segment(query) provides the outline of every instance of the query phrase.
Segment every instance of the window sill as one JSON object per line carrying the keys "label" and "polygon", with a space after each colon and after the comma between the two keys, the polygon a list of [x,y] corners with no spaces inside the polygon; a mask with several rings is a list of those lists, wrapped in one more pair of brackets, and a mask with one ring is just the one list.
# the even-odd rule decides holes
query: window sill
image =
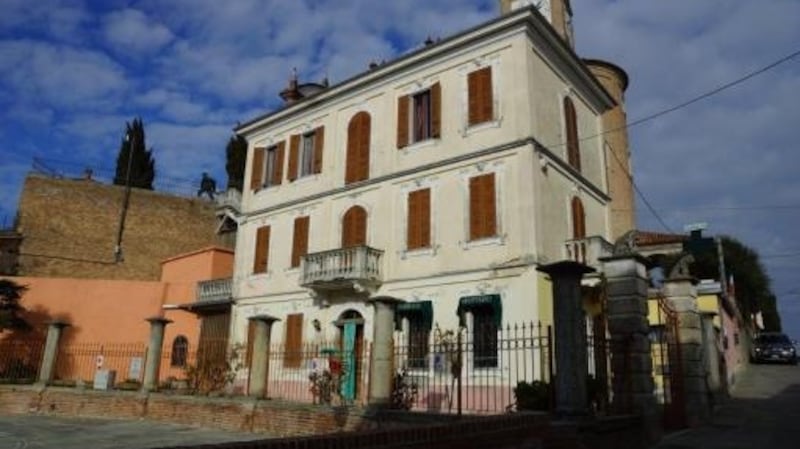
{"label": "window sill", "polygon": [[298,266],[294,267],[289,267],[285,269],[284,268],[284,273],[288,275],[291,275],[296,274],[300,272],[300,267]]}
{"label": "window sill", "polygon": [[504,234],[491,237],[487,237],[469,241],[461,242],[462,249],[467,250],[474,248],[480,247],[491,246],[500,246],[505,245],[507,236]]}
{"label": "window sill", "polygon": [[502,116],[493,120],[480,123],[472,125],[466,125],[463,129],[461,134],[464,137],[489,129],[493,129],[501,127],[502,122]]}
{"label": "window sill", "polygon": [[278,190],[278,188],[282,185],[280,184],[273,184],[269,185],[263,185],[259,188],[252,191],[256,194],[269,190]]}
{"label": "window sill", "polygon": [[315,174],[311,174],[296,178],[294,181],[291,181],[291,184],[297,185],[312,182],[318,179],[320,175],[319,173]]}
{"label": "window sill", "polygon": [[440,138],[434,138],[432,137],[427,139],[418,141],[410,144],[400,149],[400,150],[404,155],[418,151],[421,149],[430,147],[435,146],[438,142]]}
{"label": "window sill", "polygon": [[251,273],[250,276],[251,279],[270,279],[272,276],[272,270],[269,270],[263,273]]}
{"label": "window sill", "polygon": [[401,259],[411,258],[418,257],[426,257],[424,256],[432,257],[436,255],[438,251],[439,245],[428,246],[430,247],[401,250],[400,255]]}

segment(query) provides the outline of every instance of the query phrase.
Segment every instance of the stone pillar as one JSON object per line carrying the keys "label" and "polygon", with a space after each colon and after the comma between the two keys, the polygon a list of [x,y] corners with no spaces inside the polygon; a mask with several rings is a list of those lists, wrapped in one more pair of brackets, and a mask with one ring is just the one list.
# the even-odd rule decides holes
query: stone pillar
{"label": "stone pillar", "polygon": [[258,398],[264,398],[267,394],[267,384],[269,356],[271,335],[271,329],[274,322],[279,321],[278,318],[268,315],[257,315],[249,318],[254,324],[254,333],[252,345],[251,362],[249,370],[249,380],[248,395]]}
{"label": "stone pillar", "polygon": [[162,317],[152,317],[145,320],[150,323],[150,337],[146,354],[144,380],[142,386],[142,391],[147,392],[156,390],[159,376],[159,369],[162,356],[162,350],[165,326],[173,321]]}
{"label": "stone pillar", "polygon": [[656,411],[655,405],[652,356],[649,335],[648,306],[648,279],[644,259],[637,255],[626,255],[605,258],[601,259],[606,280],[607,302],[606,308],[608,328],[611,341],[611,363],[613,398],[612,407],[620,413],[637,413],[652,418]]}
{"label": "stone pillar", "polygon": [[43,386],[52,381],[58,354],[59,342],[64,329],[71,325],[64,321],[56,320],[49,323],[45,346],[39,374],[38,383]]}
{"label": "stone pillar", "polygon": [[715,400],[720,400],[725,394],[722,381],[722,372],[720,360],[721,354],[721,349],[718,336],[714,324],[714,319],[717,314],[713,312],[701,312],[701,327],[703,336],[703,340],[705,367],[708,374],[708,387],[712,395]]}
{"label": "stone pillar", "polygon": [[694,279],[689,277],[680,277],[666,280],[663,287],[664,295],[672,309],[677,313],[678,321],[678,341],[680,346],[684,388],[687,425],[694,426],[699,424],[709,416],[708,391],[706,381],[706,371],[703,356],[701,317],[698,311],[697,294]]}
{"label": "stone pillar", "polygon": [[588,413],[587,379],[588,371],[588,356],[585,315],[582,304],[581,281],[583,275],[594,271],[594,269],[574,261],[564,261],[539,267],[536,269],[549,275],[552,280],[555,351],[555,388],[556,400],[555,413],[560,416],[580,416]]}
{"label": "stone pillar", "polygon": [[373,343],[371,357],[368,401],[370,406],[384,407],[389,405],[391,400],[392,384],[394,375],[393,358],[394,347],[393,342],[395,307],[400,300],[388,297],[377,297],[370,300],[374,307],[373,334]]}

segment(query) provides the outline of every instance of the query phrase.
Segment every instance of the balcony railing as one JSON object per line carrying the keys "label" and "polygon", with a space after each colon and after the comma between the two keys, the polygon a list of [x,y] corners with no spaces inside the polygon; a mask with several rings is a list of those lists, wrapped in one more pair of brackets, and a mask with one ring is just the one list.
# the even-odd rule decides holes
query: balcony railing
{"label": "balcony railing", "polygon": [[582,263],[595,268],[600,268],[600,263],[599,259],[603,257],[611,256],[613,252],[613,245],[602,237],[598,236],[593,236],[580,239],[569,240],[565,242],[565,256],[567,259]]}
{"label": "balcony railing", "polygon": [[308,254],[303,258],[300,284],[304,287],[326,290],[349,288],[373,287],[382,284],[382,272],[381,268],[383,251],[365,246],[350,247]]}
{"label": "balcony railing", "polygon": [[199,281],[197,285],[197,293],[196,302],[207,302],[228,300],[232,298],[232,278],[221,278],[211,280]]}

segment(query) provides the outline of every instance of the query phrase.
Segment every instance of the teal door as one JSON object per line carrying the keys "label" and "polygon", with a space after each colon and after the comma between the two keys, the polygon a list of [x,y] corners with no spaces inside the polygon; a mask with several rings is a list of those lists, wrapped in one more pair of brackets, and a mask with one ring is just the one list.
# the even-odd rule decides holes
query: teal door
{"label": "teal door", "polygon": [[341,391],[342,399],[348,402],[352,402],[355,398],[356,388],[356,382],[357,378],[356,373],[357,368],[356,363],[356,344],[357,324],[354,322],[346,322],[343,327],[342,346],[342,356],[343,374],[341,386]]}

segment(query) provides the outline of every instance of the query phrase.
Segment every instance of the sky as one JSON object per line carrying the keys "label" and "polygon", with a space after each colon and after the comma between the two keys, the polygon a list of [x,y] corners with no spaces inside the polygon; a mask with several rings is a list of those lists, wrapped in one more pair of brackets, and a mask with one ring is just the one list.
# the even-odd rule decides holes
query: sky
{"label": "sky", "polygon": [[[371,61],[389,60],[421,44],[429,36],[442,38],[497,16],[496,0],[411,0],[397,1],[341,0],[0,0],[0,224],[12,222],[25,174],[34,168],[76,177],[89,167],[100,180],[111,179],[126,122],[141,116],[156,163],[156,188],[184,194],[196,191],[203,170],[225,185],[224,149],[234,126],[280,106],[279,94],[294,67],[303,81],[340,81],[367,69]],[[721,93],[629,129],[635,183],[658,217],[637,198],[638,228],[663,232],[682,232],[685,224],[707,222],[707,234],[730,234],[758,251],[772,280],[786,332],[800,340],[800,258],[800,176],[800,57],[796,57]],[[625,106],[630,122],[667,109],[724,85],[800,50],[800,0],[572,0],[577,53],[581,56],[608,60],[623,67],[631,78]]]}

